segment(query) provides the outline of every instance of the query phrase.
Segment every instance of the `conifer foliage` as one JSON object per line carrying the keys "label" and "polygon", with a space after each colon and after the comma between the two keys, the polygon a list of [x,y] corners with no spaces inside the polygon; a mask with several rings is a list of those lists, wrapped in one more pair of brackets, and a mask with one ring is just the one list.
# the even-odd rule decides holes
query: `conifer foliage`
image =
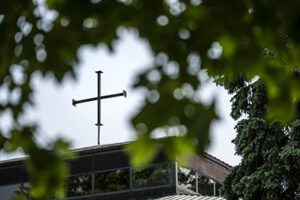
{"label": "conifer foliage", "polygon": [[[236,148],[236,154],[241,156],[242,160],[240,164],[232,169],[230,174],[226,178],[222,190],[222,195],[229,200],[236,200],[240,199],[247,200],[271,200],[300,199],[300,117],[296,116],[293,122],[283,127],[279,121],[266,121],[265,116],[268,100],[265,86],[263,82],[259,80],[251,83],[247,82],[242,78],[227,85],[229,93],[234,93],[232,100],[232,110],[231,115],[235,120],[239,120],[236,126],[237,135],[233,142]],[[297,111],[299,113],[299,106]]]}

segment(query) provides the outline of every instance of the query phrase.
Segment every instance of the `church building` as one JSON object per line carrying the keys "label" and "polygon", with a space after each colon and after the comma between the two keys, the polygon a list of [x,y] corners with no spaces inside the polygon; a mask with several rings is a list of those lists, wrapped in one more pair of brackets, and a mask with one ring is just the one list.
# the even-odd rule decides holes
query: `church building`
{"label": "church building", "polygon": [[[219,189],[231,166],[208,154],[201,157],[195,156],[191,157],[184,168],[177,161],[169,160],[162,152],[157,156],[152,163],[142,168],[135,169],[130,166],[128,157],[123,150],[125,143],[114,144],[88,147],[75,150],[78,155],[77,159],[69,161],[70,167],[70,176],[65,184],[66,196],[66,200],[136,200],[140,199],[151,200],[225,200],[219,196]],[[0,162],[0,200],[9,200],[14,193],[20,191],[25,191],[30,187],[28,175],[24,166],[24,159],[14,159]]]}

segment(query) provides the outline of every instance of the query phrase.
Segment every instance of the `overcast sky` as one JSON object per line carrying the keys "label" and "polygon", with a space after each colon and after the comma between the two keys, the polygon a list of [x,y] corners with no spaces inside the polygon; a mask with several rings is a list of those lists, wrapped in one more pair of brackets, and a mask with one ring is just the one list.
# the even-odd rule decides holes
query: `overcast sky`
{"label": "overcast sky", "polygon": [[[120,97],[108,99],[102,101],[102,122],[104,125],[101,129],[101,144],[108,144],[133,140],[135,139],[135,135],[129,121],[132,115],[139,110],[143,102],[143,97],[145,93],[141,90],[132,90],[131,86],[134,82],[137,73],[148,67],[153,58],[149,45],[144,40],[138,39],[133,32],[127,32],[122,34],[121,40],[115,43],[116,50],[112,55],[103,44],[96,47],[86,46],[81,48],[78,53],[81,61],[76,71],[78,77],[77,81],[72,80],[67,76],[64,80],[63,85],[59,86],[55,83],[51,77],[44,79],[41,78],[40,74],[36,73],[32,85],[35,91],[34,98],[36,103],[34,108],[28,107],[24,120],[38,120],[40,127],[38,139],[41,143],[45,143],[56,137],[61,137],[71,142],[73,148],[77,148],[96,145],[97,143],[97,128],[95,124],[97,120],[97,102],[92,102],[83,104],[73,107],[71,103],[73,99],[81,99],[93,97],[97,96],[97,76],[95,72],[99,70],[103,71],[102,78],[102,95],[122,92],[124,88],[129,93],[127,98]],[[220,116],[221,120],[212,124],[211,131],[211,139],[212,143],[207,152],[232,165],[239,164],[240,158],[234,155],[234,145],[230,142],[236,135],[234,128],[236,123],[229,117],[230,109],[230,97],[224,89],[216,86],[210,82],[201,88],[198,94],[204,102],[209,103],[213,98],[217,98],[217,112]],[[0,128],[5,129],[10,125],[9,113],[5,113],[0,116]],[[22,154],[6,155],[0,153],[0,160],[6,159],[21,155]],[[0,100],[4,98],[5,94],[0,87]]]}

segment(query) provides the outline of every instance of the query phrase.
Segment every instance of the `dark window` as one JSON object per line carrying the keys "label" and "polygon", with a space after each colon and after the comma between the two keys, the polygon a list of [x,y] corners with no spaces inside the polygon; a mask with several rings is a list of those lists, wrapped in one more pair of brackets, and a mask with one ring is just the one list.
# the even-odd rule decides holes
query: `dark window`
{"label": "dark window", "polygon": [[[123,152],[112,152],[108,154],[101,154],[95,155],[95,162],[94,167],[95,171],[101,171],[114,169],[119,168],[124,168],[129,167],[128,158]],[[110,158],[114,158],[113,160]]]}
{"label": "dark window", "polygon": [[21,166],[17,166],[15,167],[9,167],[1,169],[0,170],[0,175],[1,179],[0,180],[0,185],[8,185],[17,184],[21,182],[22,167]]}
{"label": "dark window", "polygon": [[67,183],[65,184],[66,196],[69,197],[83,195],[87,195],[91,194],[92,183],[91,178],[91,174],[84,174],[82,175],[78,175],[69,177]]}
{"label": "dark window", "polygon": [[128,168],[126,169],[122,169],[111,171],[102,172],[98,173],[95,174],[95,193],[113,192],[116,191],[128,190],[129,188],[129,170]]}
{"label": "dark window", "polygon": [[133,187],[136,188],[140,188],[157,186],[164,185],[169,185],[171,182],[171,167],[170,163],[160,163],[149,166],[140,169],[134,170],[133,183]]}
{"label": "dark window", "polygon": [[82,174],[90,172],[92,169],[92,156],[81,156],[77,159],[73,160],[70,161],[70,170],[71,174]]}

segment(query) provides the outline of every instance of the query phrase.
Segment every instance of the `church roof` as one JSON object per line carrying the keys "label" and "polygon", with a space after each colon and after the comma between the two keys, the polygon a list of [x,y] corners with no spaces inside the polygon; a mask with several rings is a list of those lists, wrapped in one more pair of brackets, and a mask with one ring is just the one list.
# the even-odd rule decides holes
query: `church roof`
{"label": "church roof", "polygon": [[225,200],[224,198],[220,197],[210,196],[194,195],[169,195],[171,196],[167,196],[154,199],[148,199],[151,200]]}

